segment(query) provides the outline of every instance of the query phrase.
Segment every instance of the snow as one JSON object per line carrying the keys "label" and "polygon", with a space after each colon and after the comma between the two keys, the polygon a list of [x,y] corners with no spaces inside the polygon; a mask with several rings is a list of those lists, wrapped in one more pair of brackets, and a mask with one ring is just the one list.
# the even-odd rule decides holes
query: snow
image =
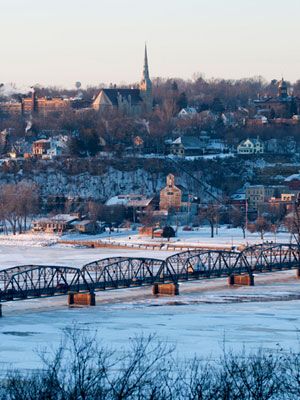
{"label": "snow", "polygon": [[285,182],[290,182],[294,180],[300,180],[300,174],[295,174],[291,175],[285,179]]}
{"label": "snow", "polygon": [[214,159],[221,159],[235,157],[235,154],[231,153],[220,153],[216,154],[212,154],[197,156],[186,156],[185,159],[191,161],[199,159],[205,159],[209,160]]}
{"label": "snow", "polygon": [[110,347],[117,348],[126,347],[130,338],[140,334],[156,333],[158,338],[176,345],[179,357],[191,357],[195,354],[202,356],[218,356],[223,350],[224,341],[227,348],[237,350],[245,346],[248,350],[255,349],[259,346],[270,349],[276,348],[278,344],[287,349],[298,345],[298,333],[300,318],[300,299],[299,283],[292,276],[295,272],[287,271],[282,273],[261,275],[257,278],[257,286],[251,287],[227,288],[224,279],[180,284],[181,295],[176,297],[152,297],[150,287],[101,292],[97,293],[97,307],[67,309],[65,297],[21,301],[12,303],[4,303],[3,308],[4,317],[0,320],[0,349],[3,367],[10,364],[18,368],[34,368],[40,365],[38,355],[34,350],[48,346],[54,347],[58,345],[64,328],[76,324],[81,328],[96,331],[96,336]]}
{"label": "snow", "polygon": [[[172,297],[153,297],[150,287],[145,287],[97,292],[95,307],[68,309],[66,296],[36,299],[3,303],[3,318],[0,318],[0,347],[2,367],[11,365],[15,368],[29,369],[41,366],[36,350],[49,346],[53,348],[58,345],[64,328],[77,324],[79,328],[95,331],[98,338],[112,348],[127,347],[130,338],[140,334],[156,333],[159,338],[176,345],[179,357],[191,357],[195,354],[202,356],[217,356],[222,352],[224,340],[227,348],[240,349],[245,345],[248,350],[255,349],[259,346],[274,349],[279,343],[284,349],[298,346],[298,334],[300,322],[300,282],[296,280],[294,271],[285,271],[278,273],[256,275],[254,287],[240,287],[228,288],[225,278],[184,283],[180,283],[180,296]],[[120,256],[165,258],[173,253],[166,251],[158,251],[109,248],[89,249],[59,244],[59,237],[54,235],[27,234],[15,236],[0,235],[0,262],[1,268],[25,264],[67,265],[77,267],[101,258]],[[217,245],[229,246],[244,242],[240,229],[220,228],[216,239],[209,238],[209,229],[207,227],[189,232],[179,229],[177,242],[185,244]],[[111,239],[127,243],[143,241],[135,232],[125,230],[118,233],[113,231]],[[260,241],[256,234],[248,234],[246,240],[249,244]],[[276,241],[288,241],[290,236],[286,233],[279,233]],[[108,240],[108,233],[97,236],[103,240]],[[266,239],[275,240],[273,235],[267,235]]]}
{"label": "snow", "polygon": [[179,246],[196,246],[200,247],[211,246],[229,248],[233,246],[242,246],[269,241],[281,243],[286,243],[291,241],[291,235],[287,232],[280,232],[276,234],[272,233],[266,233],[264,236],[264,240],[261,239],[259,233],[254,233],[246,232],[246,237],[244,240],[242,230],[239,228],[228,228],[225,226],[219,227],[214,238],[210,238],[210,228],[206,226],[205,227],[195,228],[191,231],[185,231],[179,227],[176,238],[171,238],[169,242],[165,239],[156,238],[152,239],[149,237],[140,236],[136,231],[130,231],[123,230],[119,232],[112,232],[110,236],[108,232],[98,235],[90,236],[74,235],[72,234],[62,237],[66,240],[79,240],[83,242],[87,240],[99,240],[103,242],[114,244],[133,246],[136,244],[153,244],[157,243],[170,244],[174,243]]}
{"label": "snow", "polygon": [[[78,233],[71,233],[60,235],[41,233],[34,233],[28,232],[23,234],[11,235],[0,234],[0,246],[14,246],[34,248],[37,247],[47,247],[52,246],[64,248],[69,246],[60,242],[66,241],[77,242],[75,244],[88,242],[92,241],[115,245],[119,245],[138,248],[139,245],[143,245],[162,244],[162,245],[173,244],[184,247],[188,246],[195,247],[220,247],[227,248],[251,245],[265,241],[281,243],[289,243],[291,240],[291,236],[288,232],[266,233],[262,241],[259,233],[254,233],[246,232],[246,237],[244,240],[241,228],[229,228],[225,225],[218,228],[214,238],[210,238],[210,228],[206,226],[199,228],[195,228],[191,231],[184,231],[182,227],[178,228],[177,236],[169,240],[165,239],[140,236],[136,230],[126,229],[122,229],[116,230],[110,233],[108,231],[100,234],[92,235],[85,235]],[[165,246],[162,246],[163,251]]]}

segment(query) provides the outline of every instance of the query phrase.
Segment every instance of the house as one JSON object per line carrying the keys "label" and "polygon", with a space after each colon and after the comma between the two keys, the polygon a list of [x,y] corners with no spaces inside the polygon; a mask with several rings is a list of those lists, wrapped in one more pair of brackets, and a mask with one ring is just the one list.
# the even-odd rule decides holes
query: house
{"label": "house", "polygon": [[162,237],[163,229],[162,229],[158,227],[140,227],[138,231],[139,235],[145,237],[157,238],[161,238]]}
{"label": "house", "polygon": [[63,135],[57,135],[59,136],[51,137],[51,139],[40,139],[33,142],[32,149],[32,154],[35,156],[44,158],[48,158],[52,159],[54,157],[61,156],[67,145],[68,137],[69,136]]}
{"label": "house", "polygon": [[300,172],[296,174],[293,174],[287,177],[284,181],[290,191],[300,191]]}
{"label": "house", "polygon": [[221,118],[225,127],[237,127],[238,125],[238,121],[236,117],[236,114],[232,112],[223,112],[221,116]]}
{"label": "house", "polygon": [[193,107],[189,107],[181,109],[179,113],[178,114],[178,118],[191,118],[197,115],[198,114],[196,109]]}
{"label": "house", "polygon": [[249,127],[254,127],[267,125],[269,122],[267,117],[263,115],[255,115],[254,118],[250,118],[245,120],[245,124]]}
{"label": "house", "polygon": [[63,150],[62,147],[56,145],[52,145],[52,142],[51,145],[50,149],[47,150],[47,156],[51,159],[55,157],[61,156],[63,154]]}
{"label": "house", "polygon": [[41,157],[48,154],[48,150],[50,150],[51,145],[51,141],[48,139],[41,139],[34,142],[33,141],[32,150],[33,155],[38,156],[36,157]]}
{"label": "house", "polygon": [[149,198],[143,195],[139,194],[124,194],[120,195],[114,196],[107,200],[105,204],[108,206],[112,206],[121,205],[128,207],[133,204],[138,204],[138,202],[149,205],[153,199],[153,197]]}
{"label": "house", "polygon": [[126,194],[122,195],[118,195],[113,197],[106,201],[106,206],[124,206],[127,210],[130,217],[135,222],[140,219],[141,216],[145,215],[148,210],[154,210],[158,208],[158,200],[157,196],[146,197],[146,196],[138,194]]}
{"label": "house", "polygon": [[262,141],[261,141],[258,136],[256,139],[252,139],[248,138],[242,141],[237,147],[237,153],[240,154],[260,154],[264,153],[264,145]]}
{"label": "house", "polygon": [[204,149],[204,148],[203,144],[199,138],[190,136],[181,136],[183,137],[179,137],[170,143],[171,142],[165,143],[170,146],[169,147],[170,154],[173,155],[180,157],[191,156],[203,155]]}
{"label": "house", "polygon": [[247,209],[246,208],[246,196],[245,192],[241,191],[234,194],[230,197],[230,199],[229,203],[236,208],[243,210]]}
{"label": "house", "polygon": [[73,222],[72,224],[71,222],[72,227],[74,227],[77,232],[84,234],[93,234],[97,233],[98,229],[97,224],[90,220],[84,219],[82,220]]}
{"label": "house", "polygon": [[216,154],[225,153],[229,151],[227,144],[221,139],[211,139],[207,144],[205,147],[205,150],[204,150],[206,154]]}
{"label": "house", "polygon": [[293,211],[296,198],[296,194],[286,193],[282,193],[280,197],[271,197],[268,202],[270,207],[274,209],[278,209],[283,208],[285,209],[285,212],[291,212]]}
{"label": "house", "polygon": [[33,221],[32,223],[34,232],[57,233],[62,233],[74,229],[73,223],[80,220],[79,214],[59,214],[52,217],[46,218],[41,218]]}

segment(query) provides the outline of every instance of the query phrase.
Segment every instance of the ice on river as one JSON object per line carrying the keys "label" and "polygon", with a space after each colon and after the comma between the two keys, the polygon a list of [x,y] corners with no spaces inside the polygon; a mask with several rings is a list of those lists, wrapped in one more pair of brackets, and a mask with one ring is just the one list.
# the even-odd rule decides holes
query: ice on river
{"label": "ice on river", "polygon": [[[163,340],[176,345],[178,357],[192,357],[195,353],[199,356],[218,356],[222,351],[225,342],[227,349],[239,350],[245,345],[248,350],[260,347],[275,349],[279,345],[286,349],[298,347],[298,332],[300,325],[300,284],[290,276],[286,276],[287,281],[283,283],[275,281],[267,283],[268,278],[260,277],[261,282],[253,288],[228,289],[223,280],[206,282],[191,283],[180,285],[182,294],[177,297],[152,298],[150,287],[101,292],[97,293],[97,307],[68,309],[65,296],[52,299],[28,300],[21,302],[4,303],[3,308],[4,317],[0,321],[0,355],[3,366],[11,365],[20,368],[34,368],[39,366],[39,359],[35,349],[47,346],[54,347],[58,345],[64,328],[76,324],[81,328],[96,330],[98,338],[113,348],[127,347],[130,339],[137,335],[155,333]],[[290,301],[277,301],[285,299]]]}

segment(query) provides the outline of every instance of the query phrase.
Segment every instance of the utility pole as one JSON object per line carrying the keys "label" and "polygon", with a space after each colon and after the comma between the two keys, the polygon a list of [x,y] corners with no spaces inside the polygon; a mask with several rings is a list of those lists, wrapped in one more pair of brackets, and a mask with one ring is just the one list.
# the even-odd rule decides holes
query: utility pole
{"label": "utility pole", "polygon": [[246,197],[245,202],[245,234],[246,234],[248,227],[248,200]]}

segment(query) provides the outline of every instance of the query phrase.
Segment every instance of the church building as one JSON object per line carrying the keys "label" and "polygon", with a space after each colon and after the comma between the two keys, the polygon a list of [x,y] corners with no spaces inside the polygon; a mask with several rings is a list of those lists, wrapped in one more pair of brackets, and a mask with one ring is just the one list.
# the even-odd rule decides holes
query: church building
{"label": "church building", "polygon": [[277,97],[265,97],[254,101],[254,105],[257,111],[271,119],[276,118],[281,118],[288,119],[293,117],[293,115],[300,115],[300,99],[290,94],[288,90],[288,86],[286,81],[283,79],[278,82],[278,93]]}
{"label": "church building", "polygon": [[153,103],[152,88],[152,84],[149,73],[147,46],[145,46],[144,65],[142,79],[139,86],[139,89],[125,89],[117,88],[101,89],[97,96],[95,98],[92,104],[93,109],[101,112],[109,110],[116,110],[129,115],[137,116],[144,112],[151,112]]}

